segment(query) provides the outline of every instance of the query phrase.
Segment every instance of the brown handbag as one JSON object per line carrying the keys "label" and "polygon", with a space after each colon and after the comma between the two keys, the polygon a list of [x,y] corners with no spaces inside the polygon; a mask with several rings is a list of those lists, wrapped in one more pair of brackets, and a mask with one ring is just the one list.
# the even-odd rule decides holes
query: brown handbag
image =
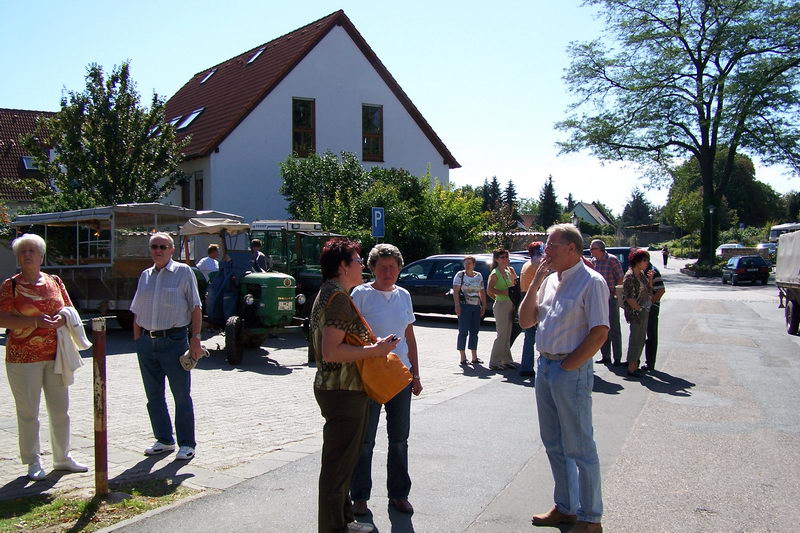
{"label": "brown handbag", "polygon": [[[387,403],[411,383],[412,379],[411,373],[395,353],[390,353],[385,357],[373,357],[356,361],[354,361],[359,371],[364,389],[367,395],[374,401],[381,404]],[[351,306],[370,333],[371,339],[376,339],[369,325],[352,300],[348,297]],[[345,335],[345,342],[354,345],[361,345],[353,336]]]}

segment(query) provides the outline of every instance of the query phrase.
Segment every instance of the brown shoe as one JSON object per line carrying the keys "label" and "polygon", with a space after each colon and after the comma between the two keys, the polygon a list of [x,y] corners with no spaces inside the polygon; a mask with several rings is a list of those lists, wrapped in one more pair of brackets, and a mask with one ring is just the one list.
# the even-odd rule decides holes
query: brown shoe
{"label": "brown shoe", "polygon": [[407,499],[402,499],[390,498],[389,501],[390,505],[400,512],[407,514],[413,514],[414,512],[413,507]]}
{"label": "brown shoe", "polygon": [[353,500],[352,510],[354,515],[364,515],[368,514],[369,510],[367,505],[367,501],[361,500]]}
{"label": "brown shoe", "polygon": [[554,527],[563,524],[575,524],[577,519],[576,515],[572,515],[561,513],[555,505],[551,510],[546,513],[532,516],[532,524],[536,526],[545,526]]}
{"label": "brown shoe", "polygon": [[595,523],[583,521],[577,521],[573,527],[567,533],[602,533],[603,529],[601,523]]}

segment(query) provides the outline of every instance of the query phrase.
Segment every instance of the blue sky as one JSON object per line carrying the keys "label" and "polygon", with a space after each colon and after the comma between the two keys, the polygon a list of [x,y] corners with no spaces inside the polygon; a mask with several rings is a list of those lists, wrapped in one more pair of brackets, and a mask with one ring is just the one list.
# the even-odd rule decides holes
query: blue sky
{"label": "blue sky", "polygon": [[[571,99],[560,77],[568,63],[565,46],[572,40],[588,40],[599,35],[603,23],[577,0],[482,2],[473,1],[339,2],[308,0],[304,2],[143,0],[125,4],[84,0],[74,2],[0,0],[0,71],[7,75],[0,85],[0,107],[57,111],[63,88],[82,91],[86,66],[94,61],[109,69],[127,59],[132,60],[132,74],[144,102],[155,92],[168,98],[197,72],[342,8],[463,167],[449,173],[454,183],[478,185],[495,174],[502,183],[512,178],[521,197],[537,197],[544,181],[552,173],[559,198],[571,193],[579,201],[599,200],[619,213],[636,185],[644,186],[635,168],[613,163],[604,165],[587,154],[558,155],[554,144],[561,134],[553,129]],[[787,176],[782,168],[759,168],[757,177],[782,192],[800,187],[798,179]],[[660,206],[666,199],[666,189],[646,192],[653,203]]]}

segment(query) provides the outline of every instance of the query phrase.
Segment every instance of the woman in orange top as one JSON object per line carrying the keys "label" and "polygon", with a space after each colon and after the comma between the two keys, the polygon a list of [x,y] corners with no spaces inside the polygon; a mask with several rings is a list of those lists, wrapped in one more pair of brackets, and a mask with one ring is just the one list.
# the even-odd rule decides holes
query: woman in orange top
{"label": "woman in orange top", "polygon": [[26,234],[14,240],[12,247],[22,272],[5,280],[0,288],[0,327],[9,328],[6,344],[6,367],[9,385],[15,400],[18,424],[20,455],[22,462],[28,465],[28,477],[35,481],[44,479],[46,474],[41,465],[39,436],[39,407],[42,389],[44,393],[50,422],[50,439],[55,470],[86,473],[87,467],[75,461],[70,455],[70,427],[68,387],[64,383],[62,377],[53,371],[57,348],[57,328],[64,326],[65,320],[58,312],[72,304],[61,279],[41,272],[40,268],[45,255],[45,241],[36,234]]}

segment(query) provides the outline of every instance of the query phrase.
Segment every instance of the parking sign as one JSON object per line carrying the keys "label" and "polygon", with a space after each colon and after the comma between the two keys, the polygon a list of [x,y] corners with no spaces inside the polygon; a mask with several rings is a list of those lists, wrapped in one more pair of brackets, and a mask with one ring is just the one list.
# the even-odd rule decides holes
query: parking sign
{"label": "parking sign", "polygon": [[372,236],[378,238],[383,238],[385,235],[385,227],[384,208],[380,207],[372,207]]}

